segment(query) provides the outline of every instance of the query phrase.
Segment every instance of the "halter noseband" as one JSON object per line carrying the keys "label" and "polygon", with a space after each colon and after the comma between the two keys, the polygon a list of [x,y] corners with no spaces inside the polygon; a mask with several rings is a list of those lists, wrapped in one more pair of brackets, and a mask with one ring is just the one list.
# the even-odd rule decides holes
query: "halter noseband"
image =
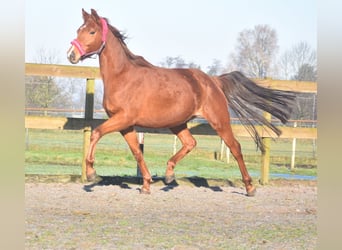
{"label": "halter noseband", "polygon": [[102,43],[99,49],[95,51],[86,53],[79,41],[76,39],[74,39],[71,43],[72,45],[76,47],[79,52],[81,56],[81,60],[96,54],[100,54],[104,48],[105,47],[107,32],[108,34],[108,26],[106,21],[104,18],[100,18],[102,25]]}

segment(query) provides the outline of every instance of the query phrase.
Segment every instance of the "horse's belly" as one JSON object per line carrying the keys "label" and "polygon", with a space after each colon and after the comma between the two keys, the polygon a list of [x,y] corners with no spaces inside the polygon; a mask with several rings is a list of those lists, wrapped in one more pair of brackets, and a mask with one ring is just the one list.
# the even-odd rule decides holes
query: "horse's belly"
{"label": "horse's belly", "polygon": [[158,108],[160,109],[152,108],[148,112],[140,113],[139,118],[137,121],[137,125],[144,127],[155,128],[167,128],[176,126],[186,122],[195,116],[193,111],[178,109]]}

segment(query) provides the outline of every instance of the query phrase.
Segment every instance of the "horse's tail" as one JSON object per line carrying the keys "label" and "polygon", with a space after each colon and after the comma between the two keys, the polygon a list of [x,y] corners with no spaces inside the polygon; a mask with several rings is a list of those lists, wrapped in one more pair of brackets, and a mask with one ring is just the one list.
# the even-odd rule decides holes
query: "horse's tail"
{"label": "horse's tail", "polygon": [[260,136],[255,128],[254,124],[259,124],[267,126],[279,136],[282,132],[265,118],[261,112],[255,108],[265,111],[278,118],[284,125],[290,117],[295,98],[295,92],[277,90],[261,87],[238,71],[233,72],[221,75],[217,78],[220,80],[222,89],[228,101],[229,107],[237,114],[239,119],[251,135],[259,148],[263,153],[265,149]]}

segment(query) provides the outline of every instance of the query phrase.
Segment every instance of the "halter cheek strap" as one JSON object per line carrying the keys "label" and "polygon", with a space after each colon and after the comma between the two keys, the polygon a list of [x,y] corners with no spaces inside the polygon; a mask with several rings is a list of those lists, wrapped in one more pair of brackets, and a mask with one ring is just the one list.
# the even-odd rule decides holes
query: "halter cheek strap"
{"label": "halter cheek strap", "polygon": [[101,19],[102,27],[102,42],[106,42],[106,39],[108,31],[108,27],[107,23],[105,19],[101,18],[100,21]]}
{"label": "halter cheek strap", "polygon": [[71,43],[72,45],[76,47],[79,52],[81,56],[81,60],[82,60],[95,54],[100,54],[104,48],[105,47],[106,39],[108,31],[108,27],[107,23],[105,19],[101,18],[102,30],[102,43],[99,49],[98,50],[86,53],[79,41],[76,39],[74,39]]}

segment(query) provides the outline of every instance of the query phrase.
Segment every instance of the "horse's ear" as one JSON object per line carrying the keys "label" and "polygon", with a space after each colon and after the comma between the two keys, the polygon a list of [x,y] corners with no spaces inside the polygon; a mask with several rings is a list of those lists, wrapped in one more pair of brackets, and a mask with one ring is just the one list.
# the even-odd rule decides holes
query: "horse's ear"
{"label": "horse's ear", "polygon": [[91,14],[95,19],[96,21],[100,20],[100,18],[96,11],[93,9],[91,9]]}
{"label": "horse's ear", "polygon": [[86,20],[89,18],[90,14],[88,14],[82,7],[82,11],[83,19]]}

